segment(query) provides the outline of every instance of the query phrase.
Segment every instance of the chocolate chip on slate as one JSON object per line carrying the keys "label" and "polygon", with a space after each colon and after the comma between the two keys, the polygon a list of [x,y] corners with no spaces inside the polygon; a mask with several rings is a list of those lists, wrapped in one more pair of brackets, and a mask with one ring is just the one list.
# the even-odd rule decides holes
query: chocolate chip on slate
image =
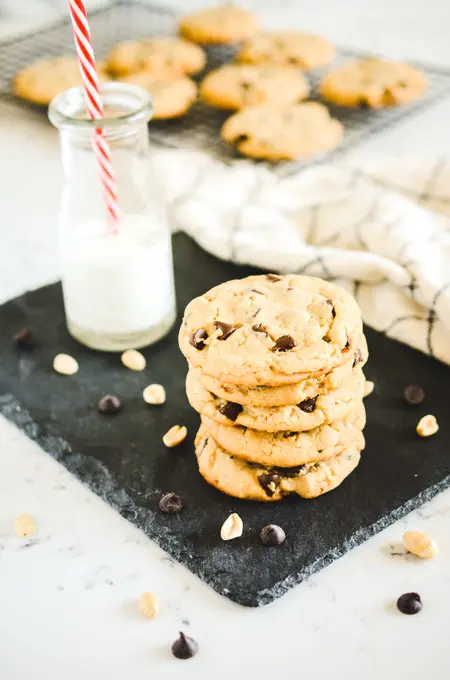
{"label": "chocolate chip on slate", "polygon": [[17,347],[21,349],[27,350],[31,350],[35,348],[37,344],[36,340],[33,335],[29,328],[24,327],[14,335],[14,341]]}
{"label": "chocolate chip on slate", "polygon": [[204,349],[205,345],[205,341],[208,337],[208,333],[203,329],[199,329],[190,335],[189,340],[190,344],[198,350]]}
{"label": "chocolate chip on slate", "polygon": [[363,358],[361,350],[358,348],[357,348],[354,355],[353,368],[363,361]]}
{"label": "chocolate chip on slate", "polygon": [[183,509],[184,505],[182,499],[175,493],[171,492],[166,494],[160,499],[159,504],[159,508],[161,512],[171,514],[178,513]]}
{"label": "chocolate chip on slate", "polygon": [[257,333],[261,333],[267,335],[267,331],[265,326],[262,324],[252,325],[252,330]]}
{"label": "chocolate chip on slate", "polygon": [[217,330],[221,331],[222,335],[217,337],[220,340],[225,340],[231,336],[235,332],[237,328],[231,324],[226,323],[218,321],[215,321],[214,324]]}
{"label": "chocolate chip on slate", "polygon": [[180,631],[178,639],[173,642],[172,647],[172,654],[178,659],[186,660],[192,658],[198,651],[198,645],[194,639],[186,635]]}
{"label": "chocolate chip on slate", "polygon": [[237,403],[232,402],[228,402],[218,407],[219,412],[230,420],[235,421],[240,413],[242,412],[243,406]]}
{"label": "chocolate chip on slate", "polygon": [[101,413],[109,415],[113,415],[117,413],[121,410],[121,402],[119,398],[113,395],[106,395],[98,401],[98,409]]}
{"label": "chocolate chip on slate", "polygon": [[298,406],[301,410],[307,413],[311,413],[315,410],[316,406],[316,404],[317,396],[315,397],[306,399],[299,403]]}
{"label": "chocolate chip on slate", "polygon": [[263,544],[269,546],[276,546],[281,544],[285,541],[286,537],[284,530],[280,526],[276,525],[267,525],[261,530],[260,537]]}
{"label": "chocolate chip on slate", "polygon": [[406,593],[400,596],[397,601],[397,607],[401,613],[409,615],[413,615],[419,613],[423,607],[421,599],[419,594],[413,592],[409,593]]}
{"label": "chocolate chip on slate", "polygon": [[266,279],[267,279],[272,282],[278,282],[282,280],[280,276],[271,273],[267,273],[269,274],[266,274]]}
{"label": "chocolate chip on slate", "polygon": [[332,317],[334,318],[336,317],[336,313],[334,305],[332,300],[328,298],[327,303],[331,308]]}
{"label": "chocolate chip on slate", "polygon": [[280,475],[273,473],[266,473],[258,476],[258,480],[268,497],[272,497],[276,490],[278,484],[280,480]]}
{"label": "chocolate chip on slate", "polygon": [[410,405],[416,406],[421,404],[424,401],[425,395],[423,388],[418,385],[412,384],[405,387],[404,392],[404,398],[406,402]]}
{"label": "chocolate chip on slate", "polygon": [[290,335],[284,335],[279,337],[276,341],[274,347],[273,345],[272,351],[277,352],[282,352],[290,350],[296,346],[296,342]]}

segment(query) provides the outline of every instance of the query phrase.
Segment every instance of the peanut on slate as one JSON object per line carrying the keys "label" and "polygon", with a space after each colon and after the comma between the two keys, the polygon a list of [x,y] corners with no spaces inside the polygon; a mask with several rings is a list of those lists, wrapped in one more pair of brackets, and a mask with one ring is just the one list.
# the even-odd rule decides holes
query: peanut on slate
{"label": "peanut on slate", "polygon": [[243,523],[241,517],[236,513],[232,513],[224,522],[221,528],[221,538],[226,541],[242,536],[243,530]]}
{"label": "peanut on slate", "polygon": [[163,437],[163,442],[165,446],[171,448],[177,446],[186,438],[187,434],[187,428],[184,426],[174,425]]}
{"label": "peanut on slate", "polygon": [[438,431],[439,427],[435,416],[431,415],[424,415],[420,420],[416,428],[417,434],[422,437],[427,437],[433,435]]}

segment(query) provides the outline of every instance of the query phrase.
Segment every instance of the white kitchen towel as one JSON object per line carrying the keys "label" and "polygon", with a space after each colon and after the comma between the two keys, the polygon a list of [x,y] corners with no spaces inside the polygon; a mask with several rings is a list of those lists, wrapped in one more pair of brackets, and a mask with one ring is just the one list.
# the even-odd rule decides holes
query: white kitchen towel
{"label": "white kitchen towel", "polygon": [[284,177],[265,166],[243,161],[227,165],[201,152],[156,150],[155,157],[162,179],[171,219],[176,229],[185,231],[204,249],[222,259],[254,265],[276,272],[307,274],[337,281],[354,293],[361,307],[364,320],[368,325],[450,364],[450,159],[379,158],[360,165],[348,163],[318,165]]}

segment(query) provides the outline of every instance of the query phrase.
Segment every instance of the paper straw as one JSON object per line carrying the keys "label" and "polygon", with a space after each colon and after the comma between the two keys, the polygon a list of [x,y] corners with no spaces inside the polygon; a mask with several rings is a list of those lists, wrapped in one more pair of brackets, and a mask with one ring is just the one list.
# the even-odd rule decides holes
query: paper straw
{"label": "paper straw", "polygon": [[[75,43],[77,52],[87,109],[90,119],[95,120],[103,118],[103,103],[101,99],[92,43],[84,0],[69,0],[69,9],[73,27]],[[93,137],[93,148],[98,163],[100,179],[109,223],[115,230],[119,216],[116,185],[108,141],[105,137],[103,128],[96,128]]]}

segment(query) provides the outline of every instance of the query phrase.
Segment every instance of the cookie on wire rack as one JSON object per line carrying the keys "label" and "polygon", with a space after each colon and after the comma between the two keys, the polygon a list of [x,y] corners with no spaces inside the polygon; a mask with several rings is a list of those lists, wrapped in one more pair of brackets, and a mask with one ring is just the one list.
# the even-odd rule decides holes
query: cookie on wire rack
{"label": "cookie on wire rack", "polygon": [[320,84],[320,92],[322,97],[328,101],[340,106],[378,109],[407,104],[417,100],[423,93],[426,87],[426,77],[424,73],[413,66],[403,63],[374,58],[368,58],[350,62],[339,68],[331,70],[322,80]]}
{"label": "cookie on wire rack", "polygon": [[153,109],[152,120],[158,120],[178,118],[186,114],[197,99],[197,86],[193,80],[188,77],[183,75],[175,76],[159,76],[147,71],[142,71],[123,77],[121,81],[137,85],[146,90],[151,94],[153,103]]}
{"label": "cookie on wire rack", "polygon": [[190,75],[199,73],[204,67],[206,63],[206,56],[201,47],[181,38],[170,36],[157,36],[139,40],[131,40],[120,42],[112,49],[107,58],[108,69],[114,74],[119,76],[143,70],[150,71],[155,74]]}
{"label": "cookie on wire rack", "polygon": [[226,4],[196,11],[181,18],[179,25],[179,34],[194,42],[202,44],[231,44],[245,40],[254,34],[259,29],[259,20],[252,12],[246,11],[233,4]]}

